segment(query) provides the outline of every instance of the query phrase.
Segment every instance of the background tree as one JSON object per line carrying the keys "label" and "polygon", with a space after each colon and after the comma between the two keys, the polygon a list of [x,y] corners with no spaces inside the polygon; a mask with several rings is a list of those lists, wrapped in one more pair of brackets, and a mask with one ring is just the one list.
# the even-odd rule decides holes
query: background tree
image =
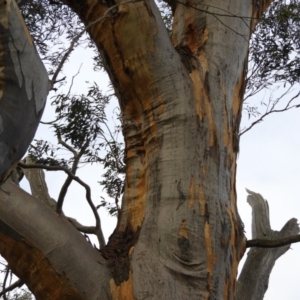
{"label": "background tree", "polygon": [[[37,297],[59,299],[91,299],[105,294],[109,298],[140,298],[146,296],[156,299],[161,296],[181,299],[197,297],[234,298],[235,282],[238,262],[245,248],[242,224],[236,210],[235,179],[235,164],[239,141],[239,122],[241,114],[244,88],[253,78],[245,80],[248,42],[251,31],[266,7],[254,8],[252,15],[247,16],[251,3],[240,3],[229,8],[222,2],[217,7],[195,3],[172,2],[173,17],[172,44],[154,3],[140,1],[117,4],[108,9],[105,3],[66,2],[81,18],[101,54],[96,67],[103,66],[109,74],[121,107],[122,127],[125,140],[125,168],[121,159],[122,151],[112,132],[108,141],[103,130],[105,123],[104,107],[108,99],[100,94],[95,84],[86,95],[59,94],[55,99],[57,117],[53,125],[59,144],[73,154],[69,160],[57,159],[56,148],[43,140],[32,146],[31,152],[41,165],[19,164],[22,168],[35,167],[51,170],[62,170],[69,174],[55,204],[43,186],[43,172],[27,174],[40,180],[36,196],[59,214],[60,218],[10,183],[4,185],[6,193],[2,195],[3,207],[2,244],[1,253],[8,261],[14,273],[24,280]],[[58,76],[65,60],[83,32],[80,23],[63,3],[30,2],[23,5],[23,12],[41,54],[55,69],[51,71],[50,87],[54,88],[61,80]],[[118,216],[118,225],[105,248],[99,217],[90,196],[90,189],[75,173],[81,160],[85,162],[103,162],[107,170],[103,183],[109,195],[115,199],[115,208],[119,208],[120,195],[124,189],[123,203]],[[88,201],[95,215],[96,225],[90,229],[62,216],[63,200],[73,179],[85,187]],[[58,29],[62,35],[64,29],[72,43],[68,49],[49,55],[46,41],[53,39]],[[71,224],[80,231],[97,235],[101,249],[100,255],[75,231]],[[98,151],[102,146],[110,149],[105,159],[100,159]],[[28,274],[29,266],[24,266],[24,259],[38,272]],[[37,264],[43,257],[47,258],[42,270]],[[83,257],[77,268],[71,268],[73,262]],[[126,170],[126,180],[123,188],[121,174]],[[278,78],[270,70],[267,78]],[[25,197],[28,207],[24,209],[21,204]],[[10,210],[11,200],[18,209]],[[36,221],[25,226],[24,220],[32,220]],[[254,94],[261,89],[255,85]],[[29,179],[34,191],[34,180]],[[299,229],[295,224],[291,232]],[[72,21],[72,26],[65,26]]]}

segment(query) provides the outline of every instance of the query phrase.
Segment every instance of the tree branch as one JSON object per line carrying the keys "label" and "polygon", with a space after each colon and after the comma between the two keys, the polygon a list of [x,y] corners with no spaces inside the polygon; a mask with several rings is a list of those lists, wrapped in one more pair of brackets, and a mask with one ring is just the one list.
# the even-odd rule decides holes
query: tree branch
{"label": "tree branch", "polygon": [[[35,169],[29,168],[31,169],[24,169],[24,173],[30,185],[31,193],[31,194],[45,204],[54,211],[56,211],[57,203],[49,194],[47,184],[45,179],[45,175],[42,169]],[[30,157],[31,156],[27,156],[23,162],[27,165],[34,164],[34,163]]]}
{"label": "tree branch", "polygon": [[243,130],[239,133],[239,136],[243,135],[245,133],[251,129],[256,125],[262,121],[263,121],[264,118],[272,113],[275,113],[287,111],[293,108],[296,108],[300,106],[298,105],[294,105],[290,106],[290,105],[292,102],[293,101],[299,97],[300,93],[300,92],[299,92],[289,100],[287,104],[284,108],[275,110],[274,108],[281,98],[285,96],[288,92],[289,90],[286,92],[277,99],[272,106],[272,108],[264,114],[258,119],[252,123],[249,127]]}
{"label": "tree branch", "polygon": [[[71,152],[73,153],[74,159],[71,170],[71,173],[75,175],[78,167],[79,161],[81,157],[86,149],[89,143],[89,141],[87,141],[78,154],[76,150],[63,141],[59,135],[58,136],[58,142]],[[63,185],[60,191],[57,202],[57,213],[61,214],[62,213],[62,209],[63,203],[69,187],[73,179],[69,174]]]}
{"label": "tree branch", "polygon": [[293,236],[292,236],[276,240],[269,240],[259,239],[247,240],[246,244],[246,248],[254,247],[265,248],[275,248],[285,246],[294,243],[300,242],[300,235],[295,235]]}
{"label": "tree branch", "polygon": [[253,240],[246,241],[246,247],[252,247],[248,253],[246,261],[238,280],[236,298],[240,300],[262,300],[268,287],[269,277],[277,259],[287,251],[290,249],[290,244],[293,242],[300,241],[300,235],[295,235],[299,233],[299,227],[296,219],[290,219],[279,232],[271,229],[269,214],[269,208],[268,203],[260,194],[247,190],[249,194],[247,200],[252,208],[252,234]]}
{"label": "tree branch", "polygon": [[48,166],[40,164],[30,164],[19,163],[18,165],[22,168],[33,168],[44,169],[50,171],[63,171],[72,179],[77,182],[81,185],[86,189],[86,197],[87,201],[91,208],[93,212],[94,216],[96,220],[96,228],[95,232],[99,241],[100,249],[104,248],[105,244],[105,241],[101,227],[101,223],[99,215],[95,206],[91,198],[91,191],[89,186],[78,177],[74,175],[71,171],[64,167],[60,166]]}
{"label": "tree branch", "polygon": [[79,231],[83,233],[90,234],[95,234],[96,232],[96,227],[94,226],[85,226],[79,223],[76,219],[68,217],[69,218],[67,218],[74,227]]}

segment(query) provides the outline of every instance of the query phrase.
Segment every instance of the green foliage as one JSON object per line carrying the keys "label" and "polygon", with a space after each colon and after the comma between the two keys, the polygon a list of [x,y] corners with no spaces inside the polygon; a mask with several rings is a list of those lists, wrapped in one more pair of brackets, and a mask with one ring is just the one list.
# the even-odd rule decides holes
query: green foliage
{"label": "green foliage", "polygon": [[109,197],[113,198],[115,205],[112,205],[109,203],[101,196],[101,205],[98,207],[105,207],[111,215],[116,215],[118,207],[117,206],[120,201],[121,194],[123,193],[125,172],[125,164],[123,163],[124,151],[123,143],[119,143],[114,140],[108,142],[107,146],[108,146],[110,151],[108,151],[105,157],[102,161],[105,172],[102,176],[104,178],[99,182],[103,187],[103,188]]}
{"label": "green foliage", "polygon": [[77,15],[71,11],[71,9],[65,5],[59,0],[52,1],[46,0],[31,0],[25,2],[20,8],[23,17],[40,55],[44,62],[47,66],[49,74],[53,74],[60,61],[62,56],[64,53],[66,44],[66,40],[70,40],[76,36],[83,28],[83,26]]}
{"label": "green foliage", "polygon": [[246,89],[248,93],[257,91],[274,84],[280,82],[288,83],[292,85],[299,82],[300,76],[300,4],[298,0],[287,1],[275,0],[261,21],[257,26],[255,31],[252,36],[250,43],[249,70]]}
{"label": "green foliage", "polygon": [[81,149],[86,143],[90,144],[94,147],[98,136],[104,134],[101,126],[106,120],[105,108],[109,101],[108,97],[103,95],[99,89],[98,85],[95,82],[94,85],[89,88],[87,95],[69,95],[59,94],[51,104],[56,107],[55,111],[57,114],[57,120],[54,126],[56,134],[64,140],[71,143],[76,149]]}
{"label": "green foliage", "polygon": [[12,296],[6,298],[9,300],[31,300],[35,299],[31,293],[27,290],[23,289],[18,290],[20,291],[15,292]]}

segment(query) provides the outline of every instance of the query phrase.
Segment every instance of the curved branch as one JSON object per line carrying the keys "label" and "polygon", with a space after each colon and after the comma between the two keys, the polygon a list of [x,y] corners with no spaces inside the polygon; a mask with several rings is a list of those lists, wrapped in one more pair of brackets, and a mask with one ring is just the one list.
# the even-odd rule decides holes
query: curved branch
{"label": "curved branch", "polygon": [[247,240],[246,244],[246,248],[254,247],[265,248],[275,248],[285,246],[294,243],[300,242],[300,235],[293,235],[295,236],[290,236],[285,238],[274,240],[255,239],[251,240]]}
{"label": "curved branch", "polygon": [[96,227],[94,226],[85,226],[79,223],[76,219],[68,217],[69,218],[67,218],[74,227],[79,231],[83,233],[90,234],[95,234],[96,230]]}
{"label": "curved branch", "polygon": [[101,223],[99,215],[95,206],[91,198],[91,190],[89,186],[78,177],[74,175],[71,171],[64,167],[60,166],[48,166],[40,164],[29,164],[19,163],[18,165],[22,168],[37,168],[46,170],[51,171],[63,171],[72,179],[77,182],[81,185],[86,189],[86,197],[87,201],[93,212],[94,216],[96,220],[96,226],[97,230],[95,231],[99,242],[100,248],[100,249],[104,248],[105,244],[105,241],[103,233],[101,227]]}
{"label": "curved branch", "polygon": [[[89,139],[82,148],[78,154],[75,149],[74,149],[61,139],[61,138],[58,134],[58,142],[71,152],[73,153],[74,159],[71,170],[71,173],[75,175],[78,167],[79,161],[81,157],[86,149],[89,143]],[[68,176],[63,185],[61,189],[58,197],[56,209],[57,213],[61,214],[62,213],[62,209],[63,203],[69,187],[72,182],[72,177]]]}

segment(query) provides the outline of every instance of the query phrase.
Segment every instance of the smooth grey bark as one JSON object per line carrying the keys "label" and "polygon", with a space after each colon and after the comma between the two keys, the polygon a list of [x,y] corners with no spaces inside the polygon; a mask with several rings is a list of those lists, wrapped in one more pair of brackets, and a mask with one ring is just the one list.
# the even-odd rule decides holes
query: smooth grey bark
{"label": "smooth grey bark", "polygon": [[[290,245],[275,248],[258,248],[254,247],[248,252],[246,261],[238,280],[237,291],[237,300],[259,300],[263,299],[268,287],[269,277],[277,259],[290,249]],[[269,217],[269,208],[268,203],[260,194],[247,190],[249,194],[247,200],[252,208],[252,239],[258,239],[275,240],[295,235],[299,233],[299,227],[297,223],[297,219],[290,219],[279,232],[272,230]]]}
{"label": "smooth grey bark", "polygon": [[[23,238],[39,249],[58,273],[66,276],[71,284],[78,289],[83,299],[87,299],[92,300],[109,298],[109,270],[105,267],[106,263],[100,252],[91,245],[86,240],[73,226],[64,216],[59,216],[44,204],[36,199],[8,180],[3,186],[4,192],[0,190],[0,234],[10,235],[17,240]],[[27,281],[29,278],[21,278],[31,289],[31,283]]]}
{"label": "smooth grey bark", "polygon": [[48,92],[49,84],[48,76],[45,68],[36,50],[31,37],[25,25],[17,5],[14,0],[8,0],[6,1],[0,1],[0,183],[7,179],[15,166],[25,153],[36,131],[45,105]]}

